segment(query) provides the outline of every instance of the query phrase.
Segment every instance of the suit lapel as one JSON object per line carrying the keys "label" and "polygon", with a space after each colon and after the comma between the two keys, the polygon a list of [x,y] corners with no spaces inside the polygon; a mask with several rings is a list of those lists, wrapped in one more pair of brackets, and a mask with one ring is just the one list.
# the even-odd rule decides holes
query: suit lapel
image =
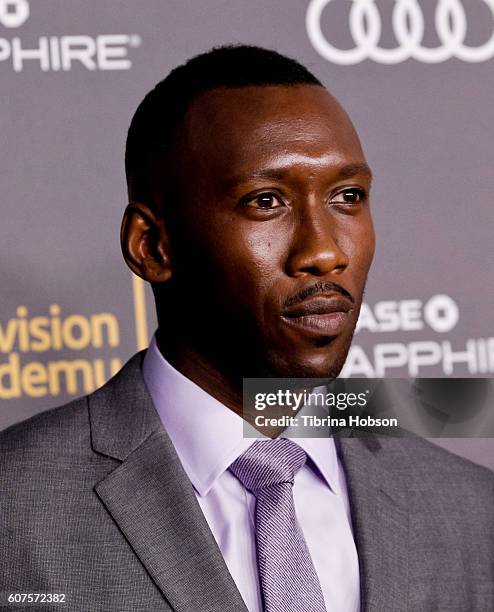
{"label": "suit lapel", "polygon": [[97,452],[119,459],[122,463],[94,488],[96,492],[159,589],[176,612],[199,610],[203,612],[247,612],[246,608],[221,554],[197,501],[192,487],[169,438],[163,428],[145,387],[140,371],[140,360],[136,356],[108,385],[91,397],[89,404],[93,447]]}
{"label": "suit lapel", "polygon": [[383,457],[384,451],[378,439],[366,439],[346,438],[339,441],[347,478],[356,544],[359,557],[361,581],[361,608],[363,612],[403,612],[407,611],[408,587],[408,559],[409,543],[408,510],[406,491],[406,482],[402,482],[392,474]]}

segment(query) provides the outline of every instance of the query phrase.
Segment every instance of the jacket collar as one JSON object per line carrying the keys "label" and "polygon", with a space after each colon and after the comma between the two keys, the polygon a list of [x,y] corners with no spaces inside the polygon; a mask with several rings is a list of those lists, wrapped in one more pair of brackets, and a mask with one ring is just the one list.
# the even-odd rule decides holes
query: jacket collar
{"label": "jacket collar", "polygon": [[143,381],[141,371],[142,353],[132,358],[118,375],[88,399],[92,446],[96,452],[118,460],[120,464],[95,487],[95,491],[153,580],[174,610],[207,610],[211,612],[248,612],[231,576],[197,501],[191,484],[185,473],[172,444],[159,419]]}
{"label": "jacket collar", "polygon": [[347,438],[338,441],[346,474],[354,533],[359,558],[361,590],[361,610],[367,612],[405,612],[408,608],[407,600],[408,586],[409,524],[409,513],[406,480],[391,471],[402,451],[403,440],[369,437]]}

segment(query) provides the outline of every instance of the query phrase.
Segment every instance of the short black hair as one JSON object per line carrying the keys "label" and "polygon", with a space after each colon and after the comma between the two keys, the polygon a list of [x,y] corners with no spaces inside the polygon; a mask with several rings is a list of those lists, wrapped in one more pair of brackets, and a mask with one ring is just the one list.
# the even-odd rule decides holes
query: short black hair
{"label": "short black hair", "polygon": [[288,86],[303,85],[322,85],[320,81],[307,69],[298,62],[275,51],[251,45],[228,45],[214,48],[207,52],[198,55],[172,70],[166,78],[157,84],[153,90],[148,93],[135,112],[128,131],[125,158],[125,167],[130,199],[151,203],[153,165],[159,155],[172,149],[175,136],[190,104],[198,96],[207,91],[222,87],[232,87],[282,85]]}

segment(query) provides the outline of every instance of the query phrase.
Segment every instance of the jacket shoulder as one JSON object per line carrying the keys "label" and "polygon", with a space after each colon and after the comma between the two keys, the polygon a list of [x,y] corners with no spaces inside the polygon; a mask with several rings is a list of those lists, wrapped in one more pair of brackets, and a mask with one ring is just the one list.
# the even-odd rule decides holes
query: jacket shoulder
{"label": "jacket shoulder", "polygon": [[122,394],[127,395],[126,389],[121,389],[122,381],[131,388],[136,386],[135,380],[139,376],[142,353],[138,353],[128,361],[123,368],[104,385],[89,395],[81,397],[61,406],[44,411],[11,426],[0,432],[0,455],[2,462],[13,455],[17,461],[24,461],[31,456],[41,453],[45,456],[61,459],[65,456],[83,453],[87,454],[91,447],[92,436],[89,409],[90,402],[96,402],[103,406],[110,407],[111,403],[119,402]]}
{"label": "jacket shoulder", "polygon": [[77,447],[86,446],[89,439],[88,395],[58,407],[39,413],[21,422],[15,424],[0,432],[0,450],[3,458],[11,452],[15,454],[19,459],[27,459],[29,454],[38,451],[50,454],[55,453],[59,455],[65,449],[74,451]]}
{"label": "jacket shoulder", "polygon": [[407,479],[411,487],[419,490],[428,489],[431,497],[444,495],[458,498],[484,499],[494,500],[494,473],[488,468],[475,463],[423,438],[413,436],[409,438],[387,440],[383,445],[383,449],[393,472],[401,478]]}

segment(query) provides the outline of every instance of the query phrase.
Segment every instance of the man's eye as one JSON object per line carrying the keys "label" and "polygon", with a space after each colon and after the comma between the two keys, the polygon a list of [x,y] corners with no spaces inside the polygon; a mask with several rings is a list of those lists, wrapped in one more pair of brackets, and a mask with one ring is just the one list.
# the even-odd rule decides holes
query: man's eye
{"label": "man's eye", "polygon": [[283,206],[283,204],[278,196],[272,193],[262,193],[252,198],[245,202],[246,205],[254,208],[261,209],[274,209]]}
{"label": "man's eye", "polygon": [[366,199],[366,193],[364,190],[357,188],[349,188],[341,191],[334,196],[330,201],[332,203],[350,205],[359,203]]}

